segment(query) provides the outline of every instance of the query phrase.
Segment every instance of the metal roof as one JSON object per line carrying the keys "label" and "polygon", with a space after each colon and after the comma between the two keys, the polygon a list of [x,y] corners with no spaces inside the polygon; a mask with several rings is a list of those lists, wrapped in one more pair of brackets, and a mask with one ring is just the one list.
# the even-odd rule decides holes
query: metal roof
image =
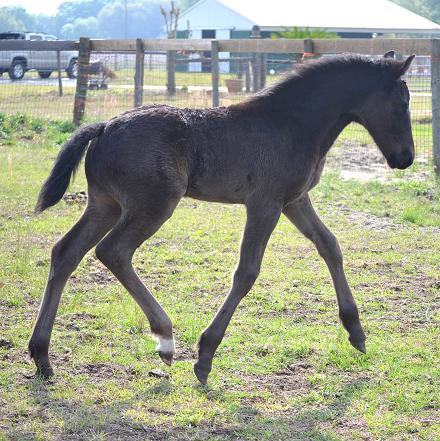
{"label": "metal roof", "polygon": [[[181,17],[181,22],[188,20],[195,11],[205,3],[218,4],[230,10],[232,17],[234,12],[242,23],[244,19],[260,26],[262,30],[277,30],[296,26],[301,27],[317,28],[340,32],[417,33],[440,33],[440,25],[395,4],[387,0],[273,0],[269,2],[260,0],[201,0],[184,12]],[[210,28],[210,22],[214,19],[213,14],[206,14],[206,28]],[[224,27],[241,29],[232,23],[224,23]]]}

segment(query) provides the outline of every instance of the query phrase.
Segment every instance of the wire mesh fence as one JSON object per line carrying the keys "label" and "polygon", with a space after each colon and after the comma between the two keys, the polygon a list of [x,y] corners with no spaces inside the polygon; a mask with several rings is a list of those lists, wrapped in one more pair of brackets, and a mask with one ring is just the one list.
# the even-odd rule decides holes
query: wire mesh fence
{"label": "wire mesh fence", "polygon": [[[241,101],[266,86],[278,81],[298,63],[306,62],[300,53],[284,53],[231,51],[218,53],[218,66],[213,65],[211,50],[142,50],[142,68],[141,100],[143,104],[168,104],[180,107],[202,108],[211,106],[213,102],[213,76],[218,69],[218,89],[219,105],[226,106]],[[22,51],[18,58],[14,52],[0,49],[0,113],[8,114],[23,113],[36,118],[71,121],[77,93],[78,51]],[[137,60],[135,51],[115,50],[92,50],[87,68],[87,78],[84,121],[99,121],[108,119],[136,105],[136,79]],[[431,63],[429,56],[417,56],[406,78],[411,94],[411,113],[418,164],[430,166],[433,158],[432,120]],[[353,171],[357,174],[376,172],[386,168],[384,159],[365,129],[357,124],[350,124],[339,137],[328,156],[329,167],[342,169],[348,175]]]}

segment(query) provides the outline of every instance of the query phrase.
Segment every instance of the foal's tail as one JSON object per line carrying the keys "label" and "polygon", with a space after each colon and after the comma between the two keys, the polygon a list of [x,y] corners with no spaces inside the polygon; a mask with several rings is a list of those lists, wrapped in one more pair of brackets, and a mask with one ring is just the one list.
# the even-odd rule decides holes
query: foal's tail
{"label": "foal's tail", "polygon": [[54,166],[48,178],[40,191],[37,204],[35,210],[36,213],[40,213],[49,207],[55,205],[63,196],[69,184],[71,177],[74,173],[87,149],[90,141],[100,135],[106,124],[101,122],[84,126],[77,130],[69,141],[66,142],[59,153]]}

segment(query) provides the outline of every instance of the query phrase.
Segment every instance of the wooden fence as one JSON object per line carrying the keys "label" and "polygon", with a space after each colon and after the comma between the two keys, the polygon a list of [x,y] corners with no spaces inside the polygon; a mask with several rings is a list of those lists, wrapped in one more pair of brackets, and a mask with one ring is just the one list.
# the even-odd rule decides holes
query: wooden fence
{"label": "wooden fence", "polygon": [[78,62],[79,72],[76,86],[73,119],[79,125],[84,115],[87,97],[88,68],[91,53],[96,52],[136,53],[133,102],[134,106],[142,105],[144,81],[144,55],[146,51],[161,51],[171,54],[178,52],[211,52],[212,106],[218,106],[220,102],[219,86],[220,82],[219,53],[223,52],[246,53],[255,55],[271,53],[294,54],[301,54],[305,52],[312,52],[317,55],[344,53],[349,52],[370,55],[380,55],[392,49],[401,54],[412,54],[430,56],[431,62],[432,116],[433,149],[434,165],[437,173],[440,174],[440,39],[328,39],[298,40],[284,39],[196,40],[185,39],[147,40],[97,40],[83,37],[78,41],[38,41],[6,40],[0,41],[0,51],[28,50],[37,51],[62,51],[71,50],[78,51]]}

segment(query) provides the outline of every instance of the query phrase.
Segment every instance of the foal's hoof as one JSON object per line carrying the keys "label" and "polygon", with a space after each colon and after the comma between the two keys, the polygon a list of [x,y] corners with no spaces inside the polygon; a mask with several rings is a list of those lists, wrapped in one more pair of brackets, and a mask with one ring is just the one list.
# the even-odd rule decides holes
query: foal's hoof
{"label": "foal's hoof", "polygon": [[[30,357],[33,359],[37,369],[36,372],[36,376],[41,377],[47,379],[53,376],[54,372],[51,366],[47,352],[48,351],[38,351],[35,345],[30,342],[28,348]],[[40,352],[40,354],[37,353]]]}
{"label": "foal's hoof", "polygon": [[366,354],[366,349],[365,340],[353,340],[349,339],[351,345],[358,350],[363,353]]}
{"label": "foal's hoof", "polygon": [[159,341],[157,346],[156,347],[156,351],[163,362],[169,366],[172,364],[174,355],[175,353],[175,346],[174,339],[165,338],[157,337],[158,341]]}
{"label": "foal's hoof", "polygon": [[172,365],[174,353],[166,352],[160,352],[159,350],[158,354],[161,359],[166,365],[170,366]]}
{"label": "foal's hoof", "polygon": [[36,372],[36,376],[40,377],[44,379],[48,379],[54,375],[54,372],[48,359],[49,358],[45,359],[42,358],[38,360],[34,360],[35,363],[37,368]]}
{"label": "foal's hoof", "polygon": [[196,362],[193,367],[194,372],[197,378],[202,385],[206,385],[208,377],[209,374],[211,369],[203,366],[201,366],[200,362]]}

